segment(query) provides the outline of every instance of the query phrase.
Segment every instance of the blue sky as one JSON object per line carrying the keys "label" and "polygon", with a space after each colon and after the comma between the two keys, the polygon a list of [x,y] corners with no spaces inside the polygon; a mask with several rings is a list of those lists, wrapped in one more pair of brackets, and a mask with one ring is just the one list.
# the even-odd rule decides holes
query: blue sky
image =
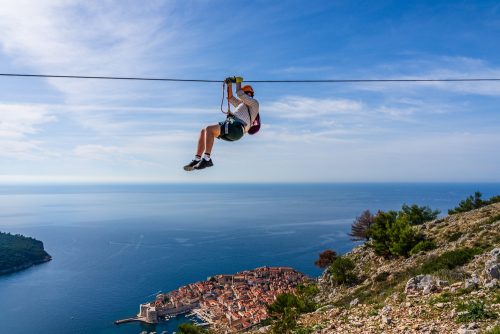
{"label": "blue sky", "polygon": [[[217,141],[212,153],[215,166],[202,172],[186,173],[181,167],[192,159],[200,127],[224,119],[220,112],[221,86],[215,83],[186,83],[0,78],[0,182],[410,182],[500,182],[500,141],[500,82],[453,83],[315,84],[255,84],[256,98],[260,101],[263,126],[261,132],[235,143]],[[19,1],[0,0],[0,72],[220,79],[230,75],[241,75],[249,80],[272,79],[410,78],[500,77],[500,4],[496,1],[149,1]]]}

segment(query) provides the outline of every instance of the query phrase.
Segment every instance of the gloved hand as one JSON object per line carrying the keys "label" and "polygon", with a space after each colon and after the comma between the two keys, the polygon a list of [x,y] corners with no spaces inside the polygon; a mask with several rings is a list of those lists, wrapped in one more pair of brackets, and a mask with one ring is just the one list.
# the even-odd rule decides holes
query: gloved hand
{"label": "gloved hand", "polygon": [[238,83],[242,83],[243,81],[243,77],[235,77],[235,82]]}
{"label": "gloved hand", "polygon": [[223,81],[227,84],[235,83],[236,82],[236,78],[234,76],[232,77],[228,77]]}

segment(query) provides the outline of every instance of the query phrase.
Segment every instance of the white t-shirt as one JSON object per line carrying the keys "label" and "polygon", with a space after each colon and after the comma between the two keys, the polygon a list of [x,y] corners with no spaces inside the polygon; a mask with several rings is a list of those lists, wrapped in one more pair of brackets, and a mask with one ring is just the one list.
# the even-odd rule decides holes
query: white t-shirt
{"label": "white t-shirt", "polygon": [[[250,129],[252,121],[255,120],[259,112],[259,104],[257,100],[247,95],[244,91],[240,89],[237,93],[238,98],[232,96],[229,101],[237,110],[231,112],[234,116],[246,123],[244,130],[245,134]],[[251,115],[251,119],[250,121],[249,116],[248,109]]]}

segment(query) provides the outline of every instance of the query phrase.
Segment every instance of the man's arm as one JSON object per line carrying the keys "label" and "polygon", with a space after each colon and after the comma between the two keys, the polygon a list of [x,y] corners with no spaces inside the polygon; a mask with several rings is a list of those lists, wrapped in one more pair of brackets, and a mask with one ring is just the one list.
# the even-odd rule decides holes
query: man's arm
{"label": "man's arm", "polygon": [[[242,103],[242,101],[233,96],[232,89],[232,84],[230,81],[227,85],[227,98],[230,103],[235,107],[236,107]],[[239,85],[241,86],[241,82]]]}
{"label": "man's arm", "polygon": [[245,104],[250,107],[258,108],[259,106],[258,101],[249,96],[241,89],[243,78],[241,77],[236,77],[236,90],[238,98]]}

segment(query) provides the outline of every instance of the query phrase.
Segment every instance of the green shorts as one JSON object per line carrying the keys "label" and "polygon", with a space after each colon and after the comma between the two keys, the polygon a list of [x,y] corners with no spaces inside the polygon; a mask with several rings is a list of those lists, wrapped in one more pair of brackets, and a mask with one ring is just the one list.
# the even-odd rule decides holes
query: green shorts
{"label": "green shorts", "polygon": [[228,141],[235,141],[240,139],[244,134],[244,126],[245,124],[238,119],[233,118],[229,118],[223,122],[219,122],[220,128],[220,134],[218,138]]}

